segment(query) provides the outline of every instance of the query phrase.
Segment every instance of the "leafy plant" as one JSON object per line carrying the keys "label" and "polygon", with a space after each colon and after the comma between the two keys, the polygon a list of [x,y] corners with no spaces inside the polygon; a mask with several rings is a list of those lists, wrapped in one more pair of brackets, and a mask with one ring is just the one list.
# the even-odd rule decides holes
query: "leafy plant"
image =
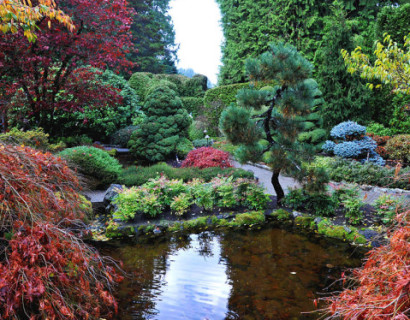
{"label": "leafy plant", "polygon": [[215,196],[216,196],[214,189],[212,186],[212,184],[208,183],[209,184],[204,184],[194,189],[193,193],[195,200],[195,204],[209,211],[213,210],[214,207],[216,202]]}
{"label": "leafy plant", "polygon": [[397,212],[401,211],[402,204],[401,200],[390,195],[386,194],[383,194],[375,201],[374,206],[376,209],[376,214],[379,215],[382,219],[383,223],[390,224],[396,216]]}
{"label": "leafy plant", "polygon": [[216,188],[217,199],[217,203],[218,207],[225,208],[232,208],[238,204],[238,200],[234,191],[234,187],[232,183],[232,178],[224,179],[215,178],[213,181],[214,185]]}
{"label": "leafy plant", "polygon": [[245,194],[245,200],[244,202],[247,207],[254,210],[261,210],[266,209],[267,205],[270,200],[270,198],[268,194],[266,194],[264,188],[254,183],[250,183],[246,189]]}
{"label": "leafy plant", "polygon": [[363,211],[360,209],[363,207],[364,203],[357,195],[354,196],[346,195],[343,198],[342,202],[341,202],[345,209],[345,217],[348,218],[350,223],[352,224],[356,224],[360,223],[363,217]]}
{"label": "leafy plant", "polygon": [[197,167],[201,169],[212,167],[228,168],[232,166],[229,159],[229,153],[215,149],[211,147],[203,147],[198,149],[190,151],[183,163],[182,162],[182,167]]}
{"label": "leafy plant", "polygon": [[410,135],[397,135],[388,141],[386,145],[386,150],[389,155],[390,158],[393,159],[399,160],[405,163],[410,163]]}
{"label": "leafy plant", "polygon": [[182,193],[178,196],[175,196],[172,201],[170,205],[171,208],[174,213],[180,216],[181,216],[187,212],[191,205],[191,200],[192,202],[191,196],[187,193]]}

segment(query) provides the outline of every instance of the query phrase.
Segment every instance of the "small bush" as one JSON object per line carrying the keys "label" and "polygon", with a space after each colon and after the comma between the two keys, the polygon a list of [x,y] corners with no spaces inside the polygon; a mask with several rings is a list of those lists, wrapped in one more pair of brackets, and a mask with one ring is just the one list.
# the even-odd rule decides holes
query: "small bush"
{"label": "small bush", "polygon": [[110,156],[106,151],[93,147],[79,146],[81,147],[68,148],[57,154],[66,159],[77,167],[79,172],[85,176],[95,188],[105,186],[116,181],[121,171],[121,167],[117,159]]}
{"label": "small bush", "polygon": [[354,138],[358,138],[366,133],[366,127],[362,126],[355,122],[351,121],[347,121],[341,123],[337,125],[331,130],[330,134],[334,139],[347,140]]}
{"label": "small bush", "polygon": [[410,163],[410,135],[397,135],[388,141],[386,145],[386,150],[389,155],[391,159],[399,160],[405,163]]}
{"label": "small bush", "polygon": [[112,135],[110,140],[111,144],[116,145],[117,145],[124,148],[128,146],[127,145],[133,132],[138,129],[138,126],[128,126],[126,127],[121,129],[117,131]]}
{"label": "small bush", "polygon": [[229,153],[218,150],[211,147],[204,147],[197,149],[190,152],[187,157],[182,164],[182,167],[197,167],[201,169],[205,168],[214,167],[227,168],[232,166],[229,159]]}
{"label": "small bush", "polygon": [[330,157],[322,158],[319,157],[314,161],[317,166],[325,168],[329,176],[330,180],[338,182],[342,181],[383,187],[392,188],[410,189],[410,184],[408,179],[400,179],[400,175],[406,175],[410,173],[410,168],[401,169],[396,178],[395,168],[381,167],[371,163],[366,163],[362,164],[357,161],[339,158],[328,158]]}
{"label": "small bush", "polygon": [[86,146],[90,146],[93,144],[93,140],[89,137],[87,135],[83,134],[84,135],[78,135],[66,137],[59,138],[58,140],[61,142],[65,143],[67,147]]}
{"label": "small bush", "polygon": [[366,131],[369,135],[370,134],[377,136],[391,136],[395,133],[390,129],[385,127],[381,124],[377,123],[372,123],[366,127]]}
{"label": "small bush", "polygon": [[194,147],[197,148],[212,146],[213,144],[213,140],[207,139],[197,139],[192,142]]}

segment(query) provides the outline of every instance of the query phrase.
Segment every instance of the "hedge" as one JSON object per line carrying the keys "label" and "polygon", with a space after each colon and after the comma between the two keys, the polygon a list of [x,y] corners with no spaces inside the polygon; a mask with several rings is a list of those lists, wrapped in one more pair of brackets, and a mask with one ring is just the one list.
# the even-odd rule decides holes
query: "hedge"
{"label": "hedge", "polygon": [[203,98],[191,97],[181,97],[184,107],[187,111],[189,113],[191,113],[194,118],[200,113],[200,109],[203,109],[200,107],[203,107],[204,103]]}
{"label": "hedge", "polygon": [[[206,91],[204,98],[204,108],[202,112],[207,118],[209,122],[208,134],[212,136],[218,136],[220,135],[218,127],[219,123],[219,119],[221,114],[224,109],[232,103],[236,103],[236,97],[238,90],[249,87],[250,83],[249,82],[243,83],[220,86]],[[259,89],[265,87],[266,83],[261,82],[256,85],[256,88]]]}

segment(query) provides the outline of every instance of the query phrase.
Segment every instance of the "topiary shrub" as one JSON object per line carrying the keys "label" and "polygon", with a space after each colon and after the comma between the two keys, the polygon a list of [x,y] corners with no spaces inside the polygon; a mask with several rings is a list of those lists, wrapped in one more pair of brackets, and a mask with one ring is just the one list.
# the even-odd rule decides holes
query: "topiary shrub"
{"label": "topiary shrub", "polygon": [[138,129],[138,126],[128,126],[126,127],[121,129],[117,131],[111,136],[110,140],[111,144],[120,146],[126,148],[133,132]]}
{"label": "topiary shrub", "polygon": [[186,97],[195,97],[200,98],[202,99],[207,89],[207,84],[208,80],[206,76],[198,74],[191,78],[190,78],[186,81],[185,82],[183,86],[183,92],[181,92],[182,95]]}
{"label": "topiary shrub", "polygon": [[188,137],[188,130],[191,120],[186,111],[182,106],[182,102],[173,90],[165,86],[159,86],[148,96],[143,108],[146,117],[139,127],[132,135],[128,145],[135,156],[140,159],[144,159],[150,162],[156,162],[168,159],[176,154],[176,148],[183,138]]}
{"label": "topiary shrub", "polygon": [[145,101],[146,95],[147,97],[147,92],[151,85],[152,75],[151,73],[139,72],[133,74],[129,80],[129,86],[134,89],[141,100],[141,101]]}
{"label": "topiary shrub", "polygon": [[66,137],[58,138],[59,141],[65,143],[67,147],[84,146],[86,145],[89,146],[93,144],[93,139],[84,134],[83,135],[79,135],[71,136]]}
{"label": "topiary shrub", "polygon": [[206,168],[212,167],[216,167],[225,168],[232,167],[229,157],[229,153],[209,147],[204,147],[191,151],[183,162],[181,167],[197,167],[201,169]]}
{"label": "topiary shrub", "polygon": [[346,121],[336,126],[331,130],[330,135],[335,141],[326,141],[322,148],[325,152],[339,156],[343,158],[353,158],[363,161],[369,161],[382,166],[386,163],[381,156],[376,152],[377,144],[373,139],[368,136],[364,136],[366,133],[366,127],[360,125],[352,121]]}
{"label": "topiary shrub", "polygon": [[405,163],[410,163],[410,135],[397,135],[389,140],[386,145],[386,150],[388,154],[391,159],[399,160]]}
{"label": "topiary shrub", "polygon": [[118,161],[118,160],[112,157],[105,151],[94,147],[81,146],[79,147],[69,148],[62,151],[58,155],[67,160],[76,167],[81,174],[84,175],[91,188],[97,188],[106,186],[116,181],[121,171],[121,166]]}

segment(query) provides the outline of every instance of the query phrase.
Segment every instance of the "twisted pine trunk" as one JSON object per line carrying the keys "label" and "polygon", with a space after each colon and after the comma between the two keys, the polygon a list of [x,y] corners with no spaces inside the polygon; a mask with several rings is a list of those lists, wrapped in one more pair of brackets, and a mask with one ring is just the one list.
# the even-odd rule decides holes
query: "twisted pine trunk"
{"label": "twisted pine trunk", "polygon": [[278,170],[274,170],[273,173],[271,180],[273,186],[277,196],[277,204],[280,205],[284,197],[284,193],[283,189],[280,184],[279,179],[280,169],[276,169]]}

